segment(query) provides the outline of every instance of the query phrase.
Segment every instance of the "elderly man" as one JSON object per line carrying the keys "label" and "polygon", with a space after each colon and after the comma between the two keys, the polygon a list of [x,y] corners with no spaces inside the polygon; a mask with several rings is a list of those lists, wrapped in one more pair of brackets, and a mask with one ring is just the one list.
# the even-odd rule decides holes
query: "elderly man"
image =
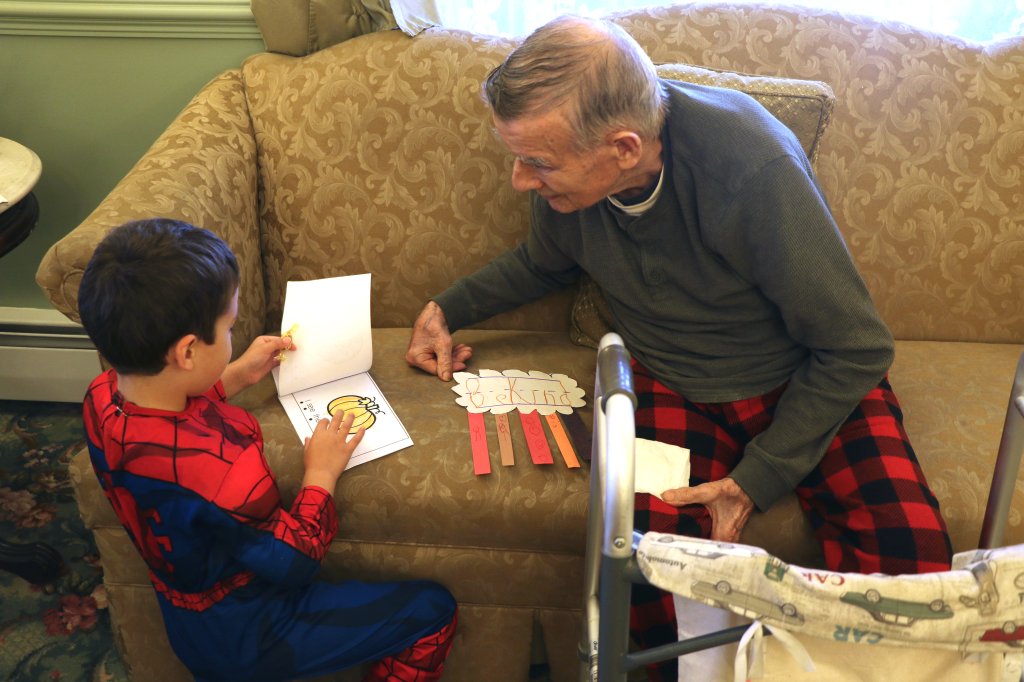
{"label": "elderly man", "polygon": [[[893,341],[853,264],[802,149],[792,133],[752,99],[734,91],[659,80],[650,59],[622,29],[609,23],[564,16],[535,31],[488,78],[483,89],[498,134],[515,158],[512,185],[532,195],[529,240],[433,298],[416,320],[406,361],[447,381],[472,356],[472,348],[451,342],[451,332],[569,285],[585,271],[602,287],[617,328],[634,358],[638,435],[689,448],[693,487],[637,496],[637,527],[736,541],[754,508],[766,510],[784,493],[795,491],[821,542],[828,568],[841,571],[912,573],[949,569],[951,550],[948,533],[904,431],[900,407],[885,377],[893,356]],[[634,596],[634,633],[646,646],[675,636],[670,599],[647,588]],[[662,672],[674,680],[671,663]]]}

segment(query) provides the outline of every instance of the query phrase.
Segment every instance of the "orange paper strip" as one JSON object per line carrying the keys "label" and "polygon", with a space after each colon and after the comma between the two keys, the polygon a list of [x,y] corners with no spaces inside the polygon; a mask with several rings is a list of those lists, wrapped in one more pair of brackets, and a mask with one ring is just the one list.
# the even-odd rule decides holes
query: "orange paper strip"
{"label": "orange paper strip", "polygon": [[552,454],[543,427],[539,414],[535,411],[529,413],[520,411],[519,414],[533,463],[538,464],[553,464]]}
{"label": "orange paper strip", "polygon": [[488,448],[486,430],[483,413],[479,413],[467,412],[469,420],[469,426],[472,449],[474,472],[477,475],[489,474],[491,471]]}
{"label": "orange paper strip", "polygon": [[496,429],[499,443],[501,462],[503,466],[514,466],[515,462],[509,421],[507,414],[495,414]]}
{"label": "orange paper strip", "polygon": [[570,440],[561,422],[557,413],[552,413],[544,416],[558,446],[561,454],[568,468],[579,468],[580,464],[578,460]]}

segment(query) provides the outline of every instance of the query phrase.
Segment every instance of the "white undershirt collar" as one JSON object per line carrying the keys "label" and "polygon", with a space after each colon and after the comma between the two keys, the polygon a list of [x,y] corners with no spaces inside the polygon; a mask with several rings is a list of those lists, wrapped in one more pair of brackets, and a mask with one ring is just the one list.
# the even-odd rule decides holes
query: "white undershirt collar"
{"label": "white undershirt collar", "polygon": [[657,200],[661,192],[664,176],[664,163],[662,165],[657,184],[649,197],[641,202],[633,204],[625,204],[618,200],[612,195],[606,197],[611,204],[628,215],[633,216],[639,216],[651,208]]}

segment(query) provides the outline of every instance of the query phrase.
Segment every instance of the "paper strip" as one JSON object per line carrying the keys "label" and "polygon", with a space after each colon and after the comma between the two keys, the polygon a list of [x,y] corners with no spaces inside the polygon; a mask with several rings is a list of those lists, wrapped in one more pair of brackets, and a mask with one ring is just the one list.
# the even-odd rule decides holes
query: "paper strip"
{"label": "paper strip", "polygon": [[482,413],[468,413],[474,472],[477,475],[490,474],[491,470],[488,449],[486,429]]}
{"label": "paper strip", "polygon": [[592,439],[592,433],[584,424],[578,412],[574,412],[562,416],[564,425],[575,445],[576,452],[585,460],[590,461],[591,457]]}
{"label": "paper strip", "polygon": [[552,454],[547,440],[539,414],[535,411],[525,412],[520,411],[519,414],[533,463],[538,464],[553,464]]}
{"label": "paper strip", "polygon": [[508,418],[508,414],[495,414],[496,429],[499,443],[501,462],[503,466],[514,466],[515,462],[511,435],[510,424]]}
{"label": "paper strip", "polygon": [[579,468],[580,464],[573,449],[572,444],[559,418],[559,414],[553,413],[544,416],[558,446],[563,459],[568,468]]}

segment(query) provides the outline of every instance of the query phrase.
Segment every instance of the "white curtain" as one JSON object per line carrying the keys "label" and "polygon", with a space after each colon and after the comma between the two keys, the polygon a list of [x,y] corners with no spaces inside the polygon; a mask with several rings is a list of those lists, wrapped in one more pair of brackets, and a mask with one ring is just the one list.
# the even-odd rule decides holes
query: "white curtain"
{"label": "white curtain", "polygon": [[415,35],[427,28],[437,25],[450,26],[447,22],[442,20],[436,0],[390,0],[391,8],[396,22],[401,30],[410,35]]}
{"label": "white curtain", "polygon": [[[495,35],[524,36],[535,28],[560,15],[570,13],[594,16],[658,4],[658,0],[390,0],[397,22],[407,33],[414,34],[431,25],[439,25]],[[1024,34],[1024,0],[900,0],[861,0],[854,4],[846,0],[793,0],[793,4],[818,7],[856,14],[869,15],[902,22],[936,32],[952,34],[979,42],[1003,39]]]}

